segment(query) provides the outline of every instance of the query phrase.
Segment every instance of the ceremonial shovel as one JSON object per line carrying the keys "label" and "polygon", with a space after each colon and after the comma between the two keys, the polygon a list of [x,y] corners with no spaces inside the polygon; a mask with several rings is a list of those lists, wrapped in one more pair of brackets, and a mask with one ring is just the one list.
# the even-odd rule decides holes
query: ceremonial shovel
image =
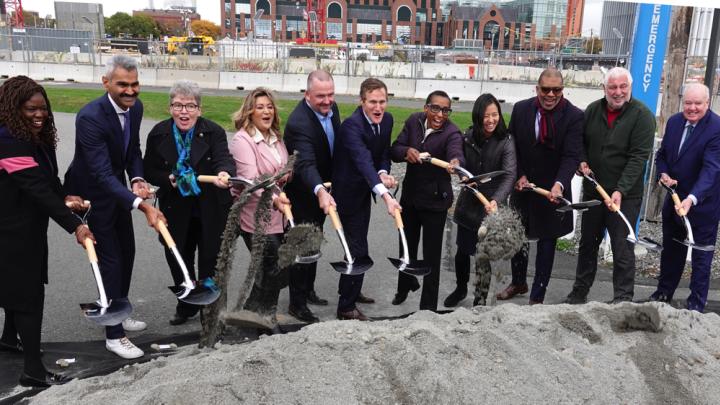
{"label": "ceremonial shovel", "polygon": [[609,210],[618,214],[624,223],[625,223],[628,230],[628,235],[625,239],[634,244],[638,244],[648,249],[658,251],[662,251],[662,246],[651,239],[644,237],[639,240],[636,236],[633,228],[618,206],[611,200],[611,198],[603,188],[592,175],[584,175],[582,176],[592,183],[606,204],[610,203]]}
{"label": "ceremonial shovel", "polygon": [[[698,245],[695,243],[691,225],[687,217],[685,210],[681,207],[677,212],[680,217],[683,221],[687,234],[686,238],[683,242],[673,237],[673,240],[691,248],[702,251],[714,251],[715,247],[712,245]],[[675,190],[675,187],[667,186],[661,182],[660,183],[670,194],[675,206],[681,206],[681,201]]]}
{"label": "ceremonial shovel", "polygon": [[[259,189],[263,189],[268,188],[274,185],[275,181],[271,178],[258,182],[240,177],[230,177],[226,179],[228,184],[233,187],[244,187],[246,192],[251,193]],[[197,181],[203,183],[213,183],[217,180],[219,176],[211,175],[197,175]]]}
{"label": "ceremonial shovel", "polygon": [[207,305],[212,303],[217,300],[221,293],[220,289],[215,283],[212,278],[207,278],[196,283],[190,278],[189,273],[172,237],[163,221],[158,221],[158,229],[168,247],[172,252],[182,272],[184,280],[179,286],[170,286],[168,287],[176,296],[178,300],[191,304],[200,305]]}
{"label": "ceremonial shovel", "polygon": [[[87,237],[83,242],[92,270],[99,296],[99,299],[93,303],[81,303],[80,306],[86,318],[101,325],[107,326],[111,326],[119,324],[130,316],[133,309],[131,304],[127,298],[118,298],[108,301],[98,264],[98,260],[93,241]],[[84,225],[86,223],[86,218],[90,210],[89,201],[84,201],[88,206],[88,210],[81,219]]]}
{"label": "ceremonial shovel", "polygon": [[[295,262],[298,263],[305,264],[314,263],[318,261],[322,254],[318,249],[318,252],[314,254],[305,256],[295,255]],[[283,205],[283,212],[289,223],[291,228],[295,229],[295,225],[291,207],[290,205]],[[287,198],[286,194],[282,191],[279,196]],[[307,235],[308,228],[304,229],[306,235]]]}
{"label": "ceremonial shovel", "polygon": [[424,276],[430,273],[431,269],[425,265],[424,261],[419,260],[411,262],[409,256],[409,252],[405,233],[404,232],[404,226],[401,215],[400,210],[396,208],[394,215],[396,227],[398,228],[402,244],[403,252],[403,257],[400,259],[392,258],[388,258],[393,265],[401,272],[414,276]]}
{"label": "ceremonial shovel", "polygon": [[[591,200],[577,203],[573,203],[562,196],[558,198],[561,202],[561,206],[555,210],[562,213],[574,210],[580,211],[584,211],[588,209],[593,206],[601,204],[600,200]],[[530,183],[523,188],[524,191],[533,191],[547,198],[550,194],[550,191],[544,189],[539,187],[532,183]]]}
{"label": "ceremonial shovel", "polygon": [[336,210],[334,206],[331,206],[329,212],[332,224],[337,233],[343,247],[345,254],[345,262],[331,262],[330,264],[337,272],[348,275],[358,275],[363,274],[369,270],[373,266],[374,262],[368,257],[356,261],[351,254],[345,237],[343,229]]}

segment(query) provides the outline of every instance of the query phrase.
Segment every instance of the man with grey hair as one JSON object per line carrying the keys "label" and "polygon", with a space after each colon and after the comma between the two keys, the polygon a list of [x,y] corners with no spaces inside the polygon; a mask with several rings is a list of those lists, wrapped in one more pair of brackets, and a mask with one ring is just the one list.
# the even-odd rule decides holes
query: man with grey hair
{"label": "man with grey hair", "polygon": [[[677,215],[687,215],[696,245],[715,246],[720,218],[720,117],[709,109],[709,88],[703,84],[693,83],[686,85],[683,94],[683,111],[672,116],[668,119],[661,146],[656,155],[657,178],[663,185],[674,188],[682,202],[676,206],[668,195],[662,210],[663,240],[664,249],[661,254],[660,271],[657,290],[649,297],[651,301],[671,302],[684,269],[688,247],[678,242],[685,239],[686,230]],[[692,254],[692,270],[689,296],[686,303],[688,309],[703,312],[707,300],[713,252],[693,249]]]}
{"label": "man with grey hair", "polygon": [[[613,255],[613,277],[614,295],[611,303],[633,300],[634,292],[635,263],[634,245],[626,239],[629,230],[618,214],[610,211],[611,207],[618,207],[631,225],[637,223],[644,187],[643,179],[646,163],[652,151],[656,123],[654,115],[643,103],[631,97],[632,79],[630,72],[621,66],[609,70],[604,79],[604,97],[590,104],[584,112],[584,153],[577,174],[594,177],[610,196],[610,202],[590,208],[582,214],[581,234],[574,287],[564,302],[572,304],[585,303],[597,271],[598,250],[606,229],[609,236]],[[586,179],[583,183],[583,200],[602,199],[591,182]]]}
{"label": "man with grey hair", "polygon": [[[138,100],[139,88],[137,61],[121,54],[109,59],[102,81],[107,92],[83,107],[76,116],[75,155],[65,177],[65,185],[70,192],[91,201],[92,207],[88,217],[88,224],[95,235],[100,269],[108,299],[127,299],[129,290],[135,251],[131,209],[139,209],[144,213],[150,226],[155,227],[159,221],[166,221],[161,212],[142,200],[150,197],[150,190],[143,177],[143,167],[139,137],[139,131],[143,113],[142,103]],[[141,357],[144,353],[127,339],[125,330],[136,331],[146,329],[145,323],[128,318],[119,324],[106,327],[106,348],[121,357],[129,359]],[[126,173],[131,182],[131,191],[127,186]]]}
{"label": "man with grey hair", "polygon": [[[334,99],[335,90],[332,75],[324,70],[316,70],[309,74],[304,98],[298,104],[289,116],[284,133],[284,140],[288,151],[298,153],[292,180],[285,188],[292,203],[292,209],[296,222],[313,224],[322,229],[326,215],[336,202],[322,183],[331,181],[334,139],[340,128],[340,115]],[[317,263],[296,264],[290,272],[289,290],[290,294],[289,314],[303,321],[311,323],[319,320],[307,306],[308,302],[317,305],[329,305],[327,300],[319,298],[314,290]]]}

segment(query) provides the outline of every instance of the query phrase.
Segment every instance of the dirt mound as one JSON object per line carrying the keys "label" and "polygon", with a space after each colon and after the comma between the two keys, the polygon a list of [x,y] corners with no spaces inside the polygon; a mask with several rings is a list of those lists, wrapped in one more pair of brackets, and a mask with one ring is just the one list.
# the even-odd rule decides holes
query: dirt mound
{"label": "dirt mound", "polygon": [[666,403],[689,404],[716,403],[720,395],[720,316],[670,308],[663,304],[623,304],[614,306],[593,303],[581,306],[518,306],[511,304],[490,308],[461,309],[443,316],[424,311],[402,320],[363,323],[332,321],[311,325],[296,333],[266,337],[250,344],[221,346],[216,350],[183,348],[178,354],[139,365],[129,366],[108,376],[90,378],[47,390],[34,398],[33,404],[200,404],[262,403],[273,404],[451,404],[494,403],[600,404],[619,403],[645,404]]}

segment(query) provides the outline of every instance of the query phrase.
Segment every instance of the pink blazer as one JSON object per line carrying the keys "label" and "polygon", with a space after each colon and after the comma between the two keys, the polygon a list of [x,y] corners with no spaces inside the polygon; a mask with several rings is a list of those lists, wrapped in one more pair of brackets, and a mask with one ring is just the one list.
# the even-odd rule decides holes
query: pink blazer
{"label": "pink blazer", "polygon": [[[277,174],[280,170],[288,162],[288,151],[280,139],[276,144],[281,160],[279,164],[271,151],[271,147],[263,141],[255,142],[245,129],[240,129],[234,136],[229,145],[230,152],[234,159],[236,166],[237,176],[253,180],[262,174]],[[258,202],[263,190],[257,190],[243,207],[240,218],[240,226],[243,231],[250,233],[254,232],[254,218]],[[266,234],[283,233],[285,222],[284,215],[273,207],[271,211],[271,219],[265,230]]]}

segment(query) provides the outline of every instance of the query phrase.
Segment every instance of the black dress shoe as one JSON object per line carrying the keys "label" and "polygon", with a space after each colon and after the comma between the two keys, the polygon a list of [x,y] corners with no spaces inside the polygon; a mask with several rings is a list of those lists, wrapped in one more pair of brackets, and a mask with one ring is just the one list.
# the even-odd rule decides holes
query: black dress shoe
{"label": "black dress shoe", "polygon": [[376,303],[374,302],[376,301],[372,298],[365,296],[361,293],[358,296],[358,298],[356,300],[357,303],[370,304]]}
{"label": "black dress shoe", "polygon": [[358,309],[356,308],[352,310],[345,312],[337,312],[337,319],[342,320],[351,320],[368,321],[371,319],[365,315]]}
{"label": "black dress shoe", "polygon": [[292,316],[304,322],[309,323],[314,323],[319,322],[319,318],[315,316],[309,308],[303,307],[297,308],[291,305],[288,309],[288,313]]}
{"label": "black dress shoe", "polygon": [[655,291],[648,299],[650,301],[659,302],[670,303],[671,299],[664,293],[659,291]]}
{"label": "black dress shoe", "polygon": [[65,376],[61,374],[57,374],[50,372],[46,372],[45,377],[40,379],[30,376],[23,372],[19,379],[19,383],[21,386],[28,387],[46,388],[52,385],[60,385],[64,384],[73,380],[73,378]]}
{"label": "black dress shoe", "polygon": [[313,290],[314,291],[310,291],[307,297],[308,304],[309,303],[315,305],[326,306],[329,304],[328,300],[318,297],[315,291]]}
{"label": "black dress shoe", "polygon": [[456,288],[444,301],[443,305],[449,308],[456,307],[462,300],[466,298],[467,294],[467,288]]}
{"label": "black dress shoe", "polygon": [[412,286],[409,287],[409,290],[397,291],[394,298],[391,303],[394,305],[399,305],[403,303],[407,298],[409,291],[415,291],[420,288],[420,284],[416,277],[412,277]]}
{"label": "black dress shoe", "polygon": [[187,322],[188,318],[188,317],[181,315],[176,312],[171,320],[169,321],[170,325],[176,326],[181,325]]}

